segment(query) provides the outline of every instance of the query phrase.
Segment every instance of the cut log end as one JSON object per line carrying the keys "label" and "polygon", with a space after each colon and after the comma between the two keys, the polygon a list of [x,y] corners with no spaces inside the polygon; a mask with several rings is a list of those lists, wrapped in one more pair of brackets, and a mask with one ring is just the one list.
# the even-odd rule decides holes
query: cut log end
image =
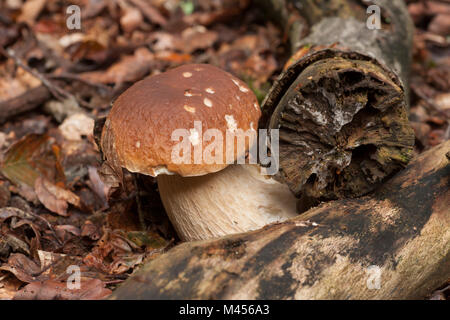
{"label": "cut log end", "polygon": [[402,87],[391,78],[389,74],[379,66],[367,60],[358,60],[339,57],[330,57],[312,63],[302,71],[283,96],[272,115],[269,128],[280,130],[280,177],[297,196],[326,200],[360,196],[373,190],[387,178],[405,166],[410,160],[414,143],[414,134],[408,123],[407,111]]}

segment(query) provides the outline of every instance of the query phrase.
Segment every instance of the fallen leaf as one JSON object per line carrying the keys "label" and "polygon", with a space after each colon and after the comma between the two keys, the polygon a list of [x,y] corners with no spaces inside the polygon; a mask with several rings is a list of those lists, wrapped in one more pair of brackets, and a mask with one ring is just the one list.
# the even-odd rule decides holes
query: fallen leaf
{"label": "fallen leaf", "polygon": [[150,1],[138,0],[130,0],[133,4],[137,6],[142,12],[143,15],[151,22],[155,24],[159,24],[161,26],[165,26],[167,23],[167,19],[154,7],[148,2]]}
{"label": "fallen leaf", "polygon": [[3,255],[6,256],[8,255],[10,251],[13,252],[18,252],[28,254],[30,254],[30,248],[27,242],[24,241],[14,234],[9,232],[9,233],[4,234],[0,234],[0,242],[5,251],[7,251],[8,252],[3,252]]}
{"label": "fallen leaf", "polygon": [[109,67],[106,72],[102,71],[98,71],[88,72],[81,74],[82,78],[93,82],[106,83],[112,83],[133,82],[138,80],[145,76],[149,72],[151,64],[154,59],[154,55],[146,48],[138,48],[132,56],[125,56],[118,62]]}
{"label": "fallen leaf", "polygon": [[87,219],[81,229],[81,236],[89,238],[94,241],[100,239],[102,232],[100,228],[91,221]]}
{"label": "fallen leaf", "polygon": [[67,282],[60,282],[52,280],[49,280],[41,282],[34,282],[27,285],[22,290],[18,291],[14,297],[15,300],[93,300],[104,299],[112,293],[112,291],[106,288],[104,283],[99,279],[82,278],[80,282],[80,289],[69,289]]}
{"label": "fallen leaf", "polygon": [[0,181],[0,208],[6,207],[11,197],[11,194],[7,186],[7,184],[2,181]]}
{"label": "fallen leaf", "polygon": [[20,22],[25,22],[32,26],[43,9],[46,3],[46,0],[28,0],[23,4],[22,8],[21,13],[18,18],[19,23]]}
{"label": "fallen leaf", "polygon": [[124,13],[120,19],[120,24],[124,31],[127,32],[131,32],[138,28],[143,22],[143,17],[141,13],[138,9],[130,7],[128,7],[124,9]]}
{"label": "fallen leaf", "polygon": [[35,182],[35,191],[40,202],[49,210],[53,212],[63,216],[67,216],[67,209],[69,203],[79,208],[81,204],[80,198],[76,195],[70,191],[60,187],[52,183],[46,179],[41,177],[38,177]]}
{"label": "fallen leaf", "polygon": [[[38,250],[38,255],[40,263],[41,272],[40,275],[40,279],[46,278],[56,280],[65,280],[70,277],[70,273],[68,273],[69,267],[74,266],[81,266],[82,261],[81,257],[74,256],[70,255]],[[80,272],[83,269],[80,267]]]}
{"label": "fallen leaf", "polygon": [[5,69],[4,71],[4,65],[0,69],[0,101],[6,101],[13,98],[17,97],[30,90],[37,87],[41,84],[41,81],[22,68],[18,67],[13,78]]}
{"label": "fallen leaf", "polygon": [[163,51],[172,51],[178,49],[182,49],[182,43],[180,42],[180,38],[175,36],[170,33],[166,32],[157,32],[159,31],[152,33],[150,36],[151,44],[152,42],[151,48],[154,52]]}
{"label": "fallen leaf", "polygon": [[0,149],[2,149],[5,145],[6,147],[7,141],[7,136],[4,132],[0,132]]}
{"label": "fallen leaf", "polygon": [[176,64],[180,64],[189,62],[192,60],[192,56],[189,54],[180,54],[175,52],[167,51],[160,51],[155,54],[155,58],[159,60],[165,61]]}
{"label": "fallen leaf", "polygon": [[41,270],[40,266],[23,254],[19,253],[14,253],[10,255],[7,263],[0,266],[0,270],[7,271],[11,273],[21,281],[26,283],[30,283],[39,279],[39,277]]}
{"label": "fallen leaf", "polygon": [[213,46],[217,40],[218,36],[217,32],[213,31],[209,31],[203,26],[198,25],[184,30],[181,35],[184,44],[183,48],[185,53],[191,53],[199,49],[205,49]]}
{"label": "fallen leaf", "polygon": [[56,121],[61,122],[67,117],[82,112],[82,110],[75,98],[71,97],[62,101],[58,100],[51,100],[47,101],[44,105],[44,109],[47,113],[51,114]]}
{"label": "fallen leaf", "polygon": [[132,231],[127,233],[127,238],[139,247],[145,248],[146,251],[150,251],[163,248],[167,246],[168,242],[163,238],[155,232],[143,231]]}
{"label": "fallen leaf", "polygon": [[4,273],[0,273],[0,300],[11,300],[14,296],[15,294],[23,283],[13,276],[7,273],[3,274]]}
{"label": "fallen leaf", "polygon": [[41,176],[51,181],[58,182],[64,181],[64,173],[61,166],[59,156],[59,149],[52,138],[47,135],[30,134],[12,145],[8,150],[5,155],[4,161],[1,167],[2,174],[19,187],[24,185],[34,189],[36,179]]}
{"label": "fallen leaf", "polygon": [[83,33],[77,32],[79,33],[72,33],[66,34],[60,38],[59,39],[59,44],[64,48],[68,47],[78,42],[80,42],[84,40],[85,36]]}
{"label": "fallen leaf", "polygon": [[59,127],[62,134],[67,140],[80,141],[82,140],[82,136],[88,136],[93,134],[94,120],[83,113],[78,113],[72,115],[65,119],[63,123]]}
{"label": "fallen leaf", "polygon": [[[73,235],[77,236],[81,236],[81,230],[75,226],[71,225],[56,225],[55,228],[56,233],[58,236],[63,235],[63,233],[67,232]],[[62,236],[61,238],[63,238]]]}
{"label": "fallen leaf", "polygon": [[443,93],[445,94],[441,94],[435,97],[435,102],[438,107],[442,110],[450,110],[450,93]]}
{"label": "fallen leaf", "polygon": [[440,14],[436,15],[430,23],[428,29],[429,31],[440,35],[445,37],[449,35],[450,33],[450,14],[446,13],[448,14]]}
{"label": "fallen leaf", "polygon": [[102,38],[98,39],[85,38],[83,41],[77,42],[67,47],[65,51],[67,51],[70,55],[71,60],[76,63],[82,64],[83,61],[89,61],[89,70],[91,70],[93,65],[101,65],[111,58],[112,53],[104,44],[100,42]]}

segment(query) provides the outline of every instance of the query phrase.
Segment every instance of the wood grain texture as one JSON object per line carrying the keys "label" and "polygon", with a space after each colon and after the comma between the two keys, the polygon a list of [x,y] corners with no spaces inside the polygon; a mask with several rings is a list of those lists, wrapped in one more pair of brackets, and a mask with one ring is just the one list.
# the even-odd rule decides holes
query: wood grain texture
{"label": "wood grain texture", "polygon": [[[257,231],[207,241],[184,243],[145,265],[113,293],[112,299],[421,299],[450,277],[450,140],[421,155],[370,197],[334,201],[326,203],[286,222],[269,225]],[[368,267],[375,265],[381,269],[381,286],[379,290],[372,290],[367,287]]]}
{"label": "wood grain texture", "polygon": [[[365,11],[369,5],[360,1],[344,0],[323,1],[295,0],[264,0],[260,4],[270,17],[275,15],[282,26],[289,33],[294,54],[264,100],[262,106],[263,114],[259,126],[279,131],[280,169],[278,176],[302,202],[304,209],[319,202],[365,195],[373,191],[395,173],[402,169],[411,159],[414,142],[414,133],[408,121],[408,77],[411,59],[412,25],[405,5],[402,0],[386,1],[376,1],[381,11],[380,20],[382,29],[369,29],[366,22],[369,16]],[[310,30],[306,38],[299,34],[299,17],[302,17]]]}

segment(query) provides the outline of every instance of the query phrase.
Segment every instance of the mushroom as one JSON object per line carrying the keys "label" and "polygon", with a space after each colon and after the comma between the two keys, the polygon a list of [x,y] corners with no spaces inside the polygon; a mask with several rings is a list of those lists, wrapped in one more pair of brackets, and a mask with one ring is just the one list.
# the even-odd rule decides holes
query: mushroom
{"label": "mushroom", "polygon": [[[113,163],[112,167],[123,167],[132,172],[157,177],[158,186],[164,207],[180,238],[187,241],[205,239],[257,229],[270,223],[284,220],[296,216],[296,200],[287,186],[276,181],[269,176],[261,174],[257,164],[239,164],[255,146],[257,139],[248,139],[241,145],[233,138],[227,149],[227,141],[219,141],[228,139],[227,134],[239,132],[256,132],[261,111],[254,94],[243,82],[225,71],[210,65],[191,64],[175,68],[167,72],[149,77],[136,83],[117,98],[107,118],[101,135],[101,145],[107,162]],[[217,141],[216,148],[211,148]]]}

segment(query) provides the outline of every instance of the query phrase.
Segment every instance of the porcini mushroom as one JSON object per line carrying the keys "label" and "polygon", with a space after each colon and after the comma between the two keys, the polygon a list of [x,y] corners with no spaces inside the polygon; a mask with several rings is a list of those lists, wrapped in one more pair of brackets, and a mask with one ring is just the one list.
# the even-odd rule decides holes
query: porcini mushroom
{"label": "porcini mushroom", "polygon": [[[172,223],[181,239],[189,241],[210,238],[257,229],[269,223],[284,220],[296,215],[296,200],[287,186],[261,174],[257,165],[229,163],[243,158],[254,145],[257,139],[246,140],[242,149],[234,139],[229,149],[226,141],[210,152],[211,160],[207,158],[209,147],[220,138],[227,139],[227,133],[239,131],[256,133],[258,122],[261,112],[255,96],[245,83],[228,73],[212,65],[192,64],[182,66],[161,74],[155,75],[138,82],[125,91],[114,103],[102,132],[101,145],[107,161],[114,162],[132,172],[156,177],[163,204]],[[181,152],[177,149],[182,143],[190,148]],[[182,132],[189,134],[180,141]],[[206,133],[215,133],[214,139]]]}

